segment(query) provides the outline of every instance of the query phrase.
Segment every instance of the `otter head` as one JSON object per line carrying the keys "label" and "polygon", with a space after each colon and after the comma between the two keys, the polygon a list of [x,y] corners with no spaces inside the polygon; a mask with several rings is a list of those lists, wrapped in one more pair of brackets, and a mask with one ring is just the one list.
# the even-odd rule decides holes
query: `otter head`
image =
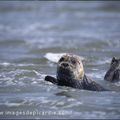
{"label": "otter head", "polygon": [[61,80],[65,78],[67,78],[79,80],[83,78],[84,74],[84,70],[82,62],[79,56],[70,54],[66,54],[62,56],[58,62],[57,67],[57,79]]}
{"label": "otter head", "polygon": [[120,59],[114,58],[116,57],[113,57],[111,62],[109,70],[106,72],[104,79],[112,82],[119,81],[120,81]]}

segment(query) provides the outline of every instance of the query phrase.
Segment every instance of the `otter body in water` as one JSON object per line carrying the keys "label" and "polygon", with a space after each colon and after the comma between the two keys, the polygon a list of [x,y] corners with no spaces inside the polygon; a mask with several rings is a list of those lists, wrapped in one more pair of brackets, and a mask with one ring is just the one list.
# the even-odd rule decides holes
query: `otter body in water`
{"label": "otter body in water", "polygon": [[57,67],[57,78],[55,78],[51,76],[47,76],[46,75],[45,80],[61,86],[65,86],[81,89],[96,91],[103,91],[107,90],[105,89],[100,85],[94,81],[90,79],[86,76],[84,72],[84,68],[81,60],[79,56],[70,54],[65,54],[67,55],[63,55],[58,62]]}
{"label": "otter body in water", "polygon": [[109,70],[106,72],[104,79],[111,82],[115,82],[120,81],[120,59],[118,59],[114,57],[113,57],[111,62]]}

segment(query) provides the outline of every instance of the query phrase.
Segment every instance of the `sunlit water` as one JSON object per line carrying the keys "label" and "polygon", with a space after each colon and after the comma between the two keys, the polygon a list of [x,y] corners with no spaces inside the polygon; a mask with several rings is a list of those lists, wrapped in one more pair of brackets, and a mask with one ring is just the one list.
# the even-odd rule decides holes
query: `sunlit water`
{"label": "sunlit water", "polygon": [[[120,118],[120,83],[109,83],[103,80],[105,73],[109,67],[109,64],[113,56],[120,57],[120,2],[69,2],[51,2],[53,1],[47,2],[8,2],[0,2],[0,118]],[[46,59],[45,55],[48,53],[65,53],[65,52],[77,54],[85,58],[83,61],[86,74],[91,78],[95,80],[103,86],[113,91],[105,92],[93,92],[89,91],[81,90],[65,87],[60,87],[44,81],[45,75],[51,75],[55,76],[56,72],[56,63]],[[54,55],[48,58],[53,60],[56,56]]]}

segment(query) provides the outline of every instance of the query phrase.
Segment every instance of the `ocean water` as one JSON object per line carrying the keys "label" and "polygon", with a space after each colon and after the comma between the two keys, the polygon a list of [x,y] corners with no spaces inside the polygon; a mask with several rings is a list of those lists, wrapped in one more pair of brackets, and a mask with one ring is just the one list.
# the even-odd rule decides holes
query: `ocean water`
{"label": "ocean water", "polygon": [[[113,56],[120,57],[120,2],[108,1],[101,1],[99,2],[95,1],[91,2],[85,1],[86,2],[78,1],[46,1],[48,2],[40,1],[1,1],[0,4],[0,118],[15,118],[32,118],[36,119],[45,118],[80,118],[84,118],[119,119],[120,117],[120,83],[111,83],[104,81],[104,76],[109,67],[111,60]],[[62,87],[54,85],[43,80],[46,75],[56,75],[56,58],[63,53],[71,53],[79,55],[84,58],[83,62],[86,74],[104,87],[109,89],[112,91],[104,92],[97,92],[75,89],[67,87]]]}

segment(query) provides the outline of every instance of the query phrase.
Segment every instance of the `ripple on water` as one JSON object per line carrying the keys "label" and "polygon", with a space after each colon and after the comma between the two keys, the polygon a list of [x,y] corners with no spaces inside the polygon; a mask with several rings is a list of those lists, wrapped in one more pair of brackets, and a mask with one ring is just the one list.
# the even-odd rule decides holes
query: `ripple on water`
{"label": "ripple on water", "polygon": [[0,40],[0,47],[4,48],[5,47],[17,47],[18,45],[18,47],[25,44],[25,42],[26,41],[22,40],[17,39],[17,40],[12,39],[10,40]]}
{"label": "ripple on water", "polygon": [[0,76],[0,82],[1,84],[6,86],[15,85],[21,85],[19,86],[24,85],[28,85],[37,84],[42,80],[39,80],[44,78],[42,77],[46,76],[39,73],[38,75],[38,72],[34,70],[27,70],[23,69],[25,70],[21,69],[16,69],[13,71],[8,71],[10,72],[6,71],[8,72],[2,72]]}
{"label": "ripple on water", "polygon": [[4,105],[8,107],[18,107],[22,105],[24,105],[25,101],[26,100],[22,100],[18,99],[19,100],[7,101],[6,101]]}

